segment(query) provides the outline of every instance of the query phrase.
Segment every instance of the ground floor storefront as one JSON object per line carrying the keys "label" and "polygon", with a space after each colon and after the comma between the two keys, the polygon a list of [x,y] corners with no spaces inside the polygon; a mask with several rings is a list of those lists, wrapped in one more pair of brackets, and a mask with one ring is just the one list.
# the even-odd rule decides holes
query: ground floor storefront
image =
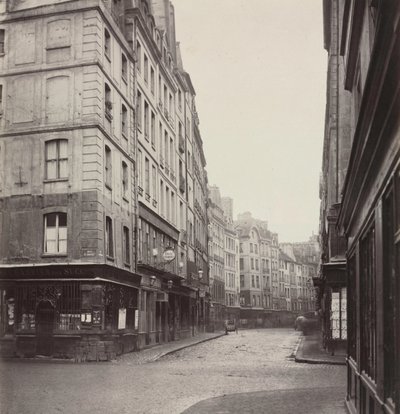
{"label": "ground floor storefront", "polygon": [[1,323],[0,328],[0,351],[2,356],[30,357],[40,355],[61,358],[74,358],[78,360],[109,360],[122,353],[138,349],[137,334],[139,314],[138,308],[139,276],[103,265],[77,266],[56,265],[54,266],[40,266],[21,268],[1,269],[0,292]]}

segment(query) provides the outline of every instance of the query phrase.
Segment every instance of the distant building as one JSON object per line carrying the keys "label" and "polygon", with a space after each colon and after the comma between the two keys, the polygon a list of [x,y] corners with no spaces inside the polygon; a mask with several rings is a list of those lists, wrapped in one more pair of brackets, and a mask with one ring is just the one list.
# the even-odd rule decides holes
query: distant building
{"label": "distant building", "polygon": [[240,277],[239,262],[240,258],[239,247],[239,238],[234,228],[233,217],[233,199],[224,196],[221,200],[222,208],[223,206],[225,226],[224,230],[225,234],[225,256],[224,254],[225,264],[224,268],[225,274],[225,297],[226,313],[227,319],[234,319],[239,322],[240,316]]}
{"label": "distant building", "polygon": [[209,245],[210,286],[211,303],[210,316],[210,322],[215,330],[223,328],[223,324],[226,317],[225,290],[225,227],[224,212],[222,208],[219,188],[215,186],[209,186],[209,206],[208,211],[209,217],[208,221],[209,225],[209,233],[208,237]]}

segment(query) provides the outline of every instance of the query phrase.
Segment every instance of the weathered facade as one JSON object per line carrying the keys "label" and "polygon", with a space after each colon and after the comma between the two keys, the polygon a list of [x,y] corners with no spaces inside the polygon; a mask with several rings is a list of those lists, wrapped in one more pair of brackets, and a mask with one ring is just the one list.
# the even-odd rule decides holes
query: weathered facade
{"label": "weathered facade", "polygon": [[0,56],[2,103],[0,151],[1,166],[0,193],[0,218],[1,354],[26,356],[40,354],[94,360],[109,358],[116,354],[136,348],[140,277],[135,274],[134,237],[135,222],[133,105],[134,61],[132,52],[110,7],[102,1],[79,2],[2,2],[0,29],[5,35],[4,49]]}
{"label": "weathered facade", "polygon": [[[344,130],[348,152],[343,154],[328,146],[324,153],[324,160],[331,158],[340,160],[343,166],[335,208],[329,222],[334,230],[338,229],[345,243],[337,243],[341,255],[346,258],[340,271],[347,276],[347,292],[348,382],[346,404],[351,413],[398,413],[400,406],[400,276],[399,260],[400,202],[400,135],[399,122],[400,104],[399,100],[400,46],[399,30],[400,6],[399,1],[347,1],[331,0],[324,2],[325,45],[330,55],[335,54],[340,70],[337,94],[347,99],[336,101],[338,126],[341,121],[349,126]],[[328,180],[334,180],[337,175],[330,171],[324,176],[323,191],[328,191]],[[346,327],[343,322],[334,328],[344,333]],[[338,312],[347,313],[345,309],[337,302]],[[323,212],[329,212],[330,206],[323,203]],[[339,294],[338,301],[345,299],[343,289]],[[330,144],[325,136],[325,144]]]}
{"label": "weathered facade", "polygon": [[[42,354],[88,360],[108,359],[117,354],[192,335],[205,328],[208,317],[207,197],[205,163],[194,100],[195,94],[188,74],[184,72],[175,36],[174,11],[170,1],[42,1],[3,1],[0,6],[0,29],[3,40],[0,52],[0,130],[0,217],[1,349],[4,355],[29,355]],[[193,171],[198,163],[197,179]]]}

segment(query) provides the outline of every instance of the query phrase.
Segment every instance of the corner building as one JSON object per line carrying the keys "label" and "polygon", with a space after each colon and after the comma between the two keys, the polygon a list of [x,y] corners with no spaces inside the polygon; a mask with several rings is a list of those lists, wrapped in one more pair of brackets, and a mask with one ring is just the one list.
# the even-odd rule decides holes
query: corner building
{"label": "corner building", "polygon": [[69,2],[31,1],[3,1],[0,6],[0,32],[4,41],[0,55],[0,89],[2,109],[0,123],[0,205],[0,305],[1,309],[0,346],[2,355],[34,356],[39,354],[90,360],[108,359],[119,353],[135,349],[138,329],[139,286],[140,278],[135,273],[134,237],[135,215],[134,169],[135,143],[133,119],[134,59],[130,47],[113,15],[118,15],[117,4],[97,0]]}

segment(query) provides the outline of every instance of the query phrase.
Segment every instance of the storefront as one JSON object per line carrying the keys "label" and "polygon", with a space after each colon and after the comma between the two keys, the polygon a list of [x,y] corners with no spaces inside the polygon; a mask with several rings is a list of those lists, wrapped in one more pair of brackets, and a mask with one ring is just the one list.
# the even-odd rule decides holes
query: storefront
{"label": "storefront", "polygon": [[322,318],[322,325],[323,345],[332,355],[339,350],[346,351],[347,343],[347,304],[346,261],[333,262],[322,264],[322,282],[319,286],[320,298],[320,306]]}
{"label": "storefront", "polygon": [[0,341],[1,355],[27,357],[38,355],[61,358],[74,358],[81,361],[90,360],[108,360],[119,354],[137,349],[137,336],[139,315],[138,302],[138,287],[140,278],[132,273],[102,265],[56,265],[52,266],[17,267],[0,270],[0,306],[1,310]]}

